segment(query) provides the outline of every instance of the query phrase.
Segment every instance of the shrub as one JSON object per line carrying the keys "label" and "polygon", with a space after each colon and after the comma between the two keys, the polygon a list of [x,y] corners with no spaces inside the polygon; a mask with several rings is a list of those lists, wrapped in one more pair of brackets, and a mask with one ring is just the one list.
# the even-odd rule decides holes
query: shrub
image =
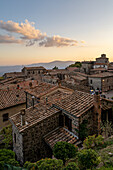
{"label": "shrub", "polygon": [[28,161],[26,161],[24,165],[24,168],[28,168],[26,169],[30,170],[34,169],[32,170],[38,170],[38,165],[36,163],[32,163]]}
{"label": "shrub", "polygon": [[4,136],[3,137],[3,138],[2,142],[5,144],[4,148],[8,149],[12,149],[13,144],[12,131],[12,126],[10,125],[6,127],[5,127],[0,131],[0,135]]}
{"label": "shrub", "polygon": [[68,165],[63,169],[66,170],[79,170],[79,168],[76,163],[72,162],[68,163]]}
{"label": "shrub", "polygon": [[11,150],[4,149],[0,149],[0,166],[1,170],[4,169],[4,165],[5,163],[8,164],[15,166],[19,166],[19,164],[15,159],[15,153]]}
{"label": "shrub", "polygon": [[84,148],[88,148],[87,149],[94,147],[95,143],[95,135],[91,136],[89,136],[84,140],[83,144]]}
{"label": "shrub", "polygon": [[95,146],[99,146],[103,145],[104,141],[104,138],[100,135],[96,137],[95,136],[94,134],[93,136],[89,136],[84,140],[83,144],[84,148],[88,149],[94,147]]}
{"label": "shrub", "polygon": [[56,169],[61,170],[62,170],[63,165],[63,161],[62,160],[50,159],[45,160],[47,159],[43,160],[41,164],[38,166],[39,170],[56,170],[54,169],[58,170]]}
{"label": "shrub", "polygon": [[94,150],[90,149],[83,149],[85,150],[81,150],[78,154],[78,163],[81,170],[83,169],[83,170],[92,168],[97,166],[100,162],[100,157],[98,157],[98,155]]}
{"label": "shrub", "polygon": [[64,165],[65,163],[65,162],[67,159],[75,157],[78,150],[78,147],[73,145],[74,144],[72,144],[65,142],[58,142],[54,145],[53,152],[54,156],[58,159],[64,160],[63,161]]}

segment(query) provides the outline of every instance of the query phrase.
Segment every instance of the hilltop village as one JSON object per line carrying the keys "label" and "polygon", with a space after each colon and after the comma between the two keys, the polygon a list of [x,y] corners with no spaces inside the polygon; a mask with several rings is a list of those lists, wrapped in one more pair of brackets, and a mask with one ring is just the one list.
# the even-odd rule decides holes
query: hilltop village
{"label": "hilltop village", "polygon": [[12,125],[13,143],[13,150],[15,153],[18,161],[23,165],[26,161],[30,161],[34,162],[43,158],[48,157],[52,157],[52,150],[56,142],[62,141],[77,145],[79,146],[81,143],[81,126],[85,123],[88,130],[88,135],[96,134],[97,135],[101,134],[101,123],[110,121],[113,125],[113,63],[109,63],[109,57],[108,59],[104,53],[100,57],[96,58],[96,61],[88,61],[78,62],[64,69],[58,69],[56,66],[54,69],[48,70],[42,66],[38,67],[24,67],[21,72],[17,72],[5,73],[3,76],[3,80],[0,81],[0,129],[8,125]]}

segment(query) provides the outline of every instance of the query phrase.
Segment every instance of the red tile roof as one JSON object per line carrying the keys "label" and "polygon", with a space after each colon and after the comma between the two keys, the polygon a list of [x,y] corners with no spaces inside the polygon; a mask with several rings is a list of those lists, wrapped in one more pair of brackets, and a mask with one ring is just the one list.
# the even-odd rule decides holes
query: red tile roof
{"label": "red tile roof", "polygon": [[98,78],[113,77],[113,73],[106,72],[102,72],[104,73],[94,74],[89,76],[89,77]]}
{"label": "red tile roof", "polygon": [[23,89],[16,89],[14,90],[0,90],[0,110],[4,109],[5,108],[6,108],[20,104],[25,103],[26,99],[25,94]]}
{"label": "red tile roof", "polygon": [[56,108],[58,108],[65,111],[74,116],[78,117],[80,116],[87,111],[93,107],[93,103],[94,99],[93,96],[87,93],[79,91],[76,90],[73,94],[63,99],[59,102],[56,102],[55,104]]}
{"label": "red tile roof", "polygon": [[63,128],[59,127],[58,128],[44,136],[44,139],[47,144],[53,149],[53,148],[56,143],[56,142],[63,141],[73,144],[77,142],[77,138],[73,133],[62,127]]}

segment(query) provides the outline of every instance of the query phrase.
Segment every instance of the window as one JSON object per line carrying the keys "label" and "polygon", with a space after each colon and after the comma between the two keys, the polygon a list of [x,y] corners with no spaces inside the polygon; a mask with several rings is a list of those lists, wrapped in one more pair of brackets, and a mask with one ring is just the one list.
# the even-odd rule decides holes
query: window
{"label": "window", "polygon": [[3,122],[8,120],[9,119],[9,115],[10,114],[6,113],[4,114],[3,115]]}
{"label": "window", "polygon": [[65,125],[68,129],[68,130],[72,131],[72,120],[67,116],[65,116]]}
{"label": "window", "polygon": [[91,85],[92,84],[92,80],[90,80]]}
{"label": "window", "polygon": [[14,132],[14,141],[16,144],[16,134]]}

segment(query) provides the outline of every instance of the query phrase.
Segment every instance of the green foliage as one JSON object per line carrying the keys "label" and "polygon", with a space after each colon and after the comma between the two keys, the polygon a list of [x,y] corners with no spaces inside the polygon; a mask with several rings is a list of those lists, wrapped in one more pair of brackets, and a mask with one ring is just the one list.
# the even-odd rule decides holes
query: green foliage
{"label": "green foliage", "polygon": [[80,68],[82,66],[81,62],[77,61],[79,62],[75,62],[74,64],[69,65],[69,67],[76,67]]}
{"label": "green foliage", "polygon": [[6,127],[5,127],[0,131],[0,135],[4,136],[3,137],[3,141],[1,141],[5,144],[4,148],[9,149],[11,149],[13,145],[12,131],[12,126],[10,125]]}
{"label": "green foliage", "polygon": [[56,65],[53,69],[54,70],[59,68],[57,67]]}
{"label": "green foliage", "polygon": [[32,163],[27,161],[24,165],[24,168],[27,168],[29,170],[54,170],[54,169],[58,170],[56,169],[61,170],[63,165],[63,164],[62,160],[51,159],[49,158],[44,158],[46,159],[42,159],[36,162],[37,163]]}
{"label": "green foliage", "polygon": [[100,146],[103,145],[104,141],[103,143],[104,139],[101,135],[100,135],[96,137],[95,136],[97,135],[92,135],[94,136],[89,136],[84,140],[83,144],[84,148],[88,149],[96,146]]}
{"label": "green foliage", "polygon": [[72,162],[68,163],[68,165],[63,169],[66,170],[79,170],[79,168],[75,162]]}
{"label": "green foliage", "polygon": [[78,152],[78,164],[81,170],[89,169],[95,167],[99,164],[101,160],[97,153],[93,150],[91,149],[83,149],[85,150],[80,150],[82,151]]}
{"label": "green foliage", "polygon": [[46,159],[39,165],[38,169],[39,167],[39,170],[62,170],[63,163],[62,160],[51,159],[47,159],[46,161]]}
{"label": "green foliage", "polygon": [[84,141],[83,140],[88,136],[88,131],[87,127],[88,121],[87,120],[83,120],[83,121],[80,125],[79,132],[79,136],[80,140]]}
{"label": "green foliage", "polygon": [[78,150],[78,147],[73,145],[74,144],[72,144],[65,142],[58,142],[54,145],[53,152],[54,156],[58,159],[64,160],[63,161],[64,165],[65,163],[65,162],[67,159],[75,157]]}
{"label": "green foliage", "polygon": [[12,150],[4,149],[0,149],[0,166],[1,170],[4,169],[4,165],[5,163],[8,164],[15,166],[19,166],[19,164],[15,159],[15,154]]}

